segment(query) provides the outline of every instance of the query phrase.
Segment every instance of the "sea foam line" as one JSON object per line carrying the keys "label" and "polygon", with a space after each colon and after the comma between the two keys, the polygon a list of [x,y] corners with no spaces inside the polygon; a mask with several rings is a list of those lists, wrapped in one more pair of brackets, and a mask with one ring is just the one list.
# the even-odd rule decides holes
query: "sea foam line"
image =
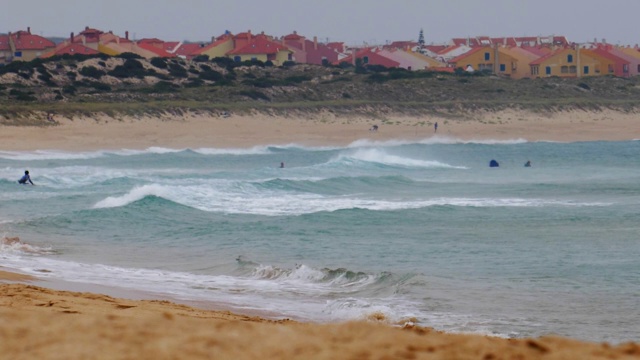
{"label": "sea foam line", "polygon": [[203,211],[233,214],[246,214],[270,216],[295,216],[312,213],[359,209],[374,211],[389,211],[425,208],[435,206],[477,207],[533,207],[556,206],[606,206],[611,204],[599,203],[580,203],[569,201],[538,199],[508,198],[439,198],[412,200],[403,199],[395,201],[341,196],[337,197],[303,193],[289,193],[281,191],[274,191],[262,192],[252,187],[241,187],[221,189],[217,188],[204,188],[200,186],[171,186],[155,184],[136,187],[125,194],[120,196],[108,197],[96,203],[92,208],[111,208],[124,206],[143,199],[148,196],[157,196],[182,205]]}

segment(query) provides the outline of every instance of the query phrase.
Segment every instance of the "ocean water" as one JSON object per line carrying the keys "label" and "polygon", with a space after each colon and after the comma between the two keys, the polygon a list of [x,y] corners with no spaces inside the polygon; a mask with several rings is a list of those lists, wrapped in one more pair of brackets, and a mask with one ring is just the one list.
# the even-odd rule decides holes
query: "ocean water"
{"label": "ocean water", "polygon": [[[514,338],[559,335],[590,341],[640,341],[640,141],[567,143],[511,141],[464,142],[440,136],[413,142],[357,142],[345,147],[305,147],[294,144],[237,149],[164,149],[76,152],[43,151],[27,152],[0,151],[0,236],[20,237],[21,243],[0,245],[0,264],[41,278],[138,290],[182,301],[223,306],[231,310],[320,323],[372,318],[399,325],[409,322],[450,332],[475,333]],[[17,185],[17,180],[27,168],[37,186]],[[497,169],[487,166],[492,158],[501,164]],[[529,159],[533,167],[522,166]]]}

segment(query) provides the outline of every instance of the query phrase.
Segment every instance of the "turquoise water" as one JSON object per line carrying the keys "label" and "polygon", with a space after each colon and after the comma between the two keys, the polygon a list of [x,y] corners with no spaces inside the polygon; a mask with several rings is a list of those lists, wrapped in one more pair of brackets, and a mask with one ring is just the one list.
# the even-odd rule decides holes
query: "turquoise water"
{"label": "turquoise water", "polygon": [[[508,337],[524,337],[554,334],[592,341],[640,341],[640,141],[563,143],[511,141],[464,142],[437,137],[418,142],[358,142],[346,147],[309,148],[295,145],[258,147],[247,149],[148,149],[73,153],[52,151],[20,152],[0,151],[0,236],[19,236],[23,244],[0,245],[0,265],[46,278],[143,290],[183,301],[217,303],[240,312],[247,311],[316,322],[332,322],[381,315],[391,324],[410,322],[452,332],[466,332]],[[16,181],[27,168],[37,186],[19,186]],[[501,163],[499,169],[487,166],[491,158]],[[522,165],[531,159],[531,169]]]}

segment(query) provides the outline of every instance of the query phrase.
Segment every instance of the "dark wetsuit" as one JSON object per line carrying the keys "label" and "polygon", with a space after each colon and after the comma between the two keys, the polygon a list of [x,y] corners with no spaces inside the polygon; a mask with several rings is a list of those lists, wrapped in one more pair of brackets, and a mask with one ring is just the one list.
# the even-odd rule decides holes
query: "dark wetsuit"
{"label": "dark wetsuit", "polygon": [[25,174],[18,182],[21,184],[26,184],[28,182],[32,184],[33,186],[33,183],[30,178],[29,174]]}

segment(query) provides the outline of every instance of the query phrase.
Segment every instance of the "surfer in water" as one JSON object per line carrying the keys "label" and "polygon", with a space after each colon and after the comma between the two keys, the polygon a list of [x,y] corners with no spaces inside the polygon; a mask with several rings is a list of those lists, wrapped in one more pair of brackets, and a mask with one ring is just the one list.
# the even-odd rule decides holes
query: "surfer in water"
{"label": "surfer in water", "polygon": [[524,165],[524,167],[531,167],[531,161],[528,160]]}
{"label": "surfer in water", "polygon": [[34,185],[30,177],[29,172],[28,170],[25,170],[25,172],[22,178],[19,180],[18,181],[19,184],[27,184],[27,182],[31,184],[32,185]]}

